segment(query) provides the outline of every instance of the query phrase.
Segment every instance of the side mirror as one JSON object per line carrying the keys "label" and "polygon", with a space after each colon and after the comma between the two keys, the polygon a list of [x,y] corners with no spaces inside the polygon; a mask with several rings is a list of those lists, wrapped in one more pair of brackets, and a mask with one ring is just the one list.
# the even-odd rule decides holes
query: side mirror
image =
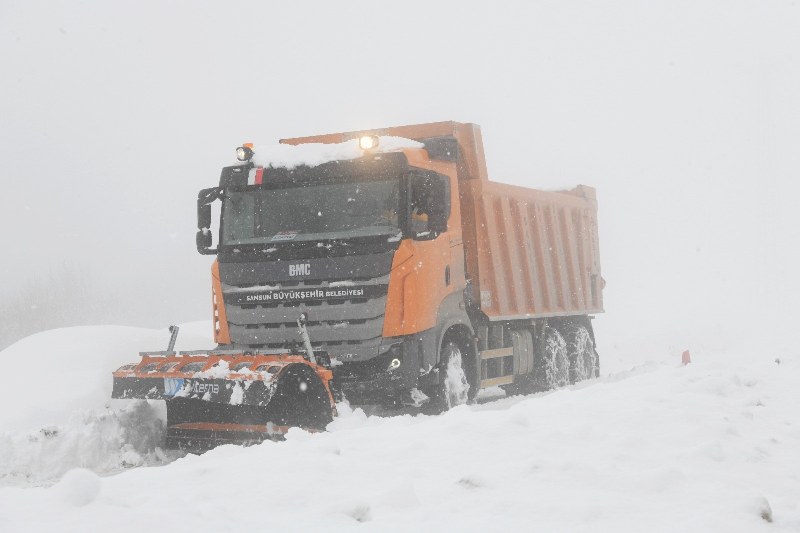
{"label": "side mirror", "polygon": [[409,230],[416,240],[429,240],[446,231],[451,208],[450,201],[449,181],[447,177],[433,172],[413,172],[409,180],[409,203],[410,207]]}
{"label": "side mirror", "polygon": [[212,250],[211,247],[213,240],[212,233],[210,229],[202,229],[197,231],[196,238],[196,245],[199,253],[206,255],[216,253],[216,250]]}
{"label": "side mirror", "polygon": [[204,189],[199,192],[197,203],[197,225],[198,231],[196,237],[196,245],[199,253],[205,255],[217,254],[217,248],[212,249],[213,237],[212,233],[210,229],[212,222],[212,216],[211,203],[222,197],[222,189],[218,187]]}

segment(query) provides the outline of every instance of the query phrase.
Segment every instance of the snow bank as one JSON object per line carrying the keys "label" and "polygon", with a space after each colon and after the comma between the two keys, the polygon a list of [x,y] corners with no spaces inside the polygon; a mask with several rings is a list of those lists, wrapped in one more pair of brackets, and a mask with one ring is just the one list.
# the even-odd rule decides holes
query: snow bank
{"label": "snow bank", "polygon": [[[65,422],[78,410],[102,409],[111,404],[112,372],[124,364],[139,361],[139,351],[166,349],[170,335],[167,329],[159,330],[113,326],[90,326],[57,329],[36,334],[21,340],[0,352],[0,366],[11,379],[6,379],[0,389],[0,428],[20,430],[36,429],[40,427]],[[180,350],[214,348],[210,323],[202,321],[182,325],[176,346]]]}
{"label": "snow bank", "polygon": [[[278,144],[255,146],[252,160],[257,166],[270,167],[281,167],[292,168],[303,165],[310,166],[316,166],[328,162],[338,160],[350,160],[362,157],[365,152],[358,146],[358,138],[340,143],[331,144],[313,143],[296,145]],[[378,149],[372,153],[384,153],[400,151],[404,149],[423,148],[423,143],[401,137],[387,136],[380,136]]]}
{"label": "snow bank", "polygon": [[[511,530],[648,532],[672,531],[709,532],[796,531],[800,526],[800,480],[796,473],[800,438],[799,353],[763,354],[734,351],[694,351],[692,365],[679,367],[680,353],[668,360],[647,357],[653,346],[640,346],[637,355],[623,364],[623,356],[611,349],[609,357],[621,371],[565,389],[526,397],[518,396],[458,407],[438,417],[404,415],[388,417],[367,416],[362,410],[339,405],[340,416],[320,435],[292,429],[284,442],[249,447],[223,446],[201,456],[185,456],[161,467],[127,469],[118,475],[98,477],[90,471],[108,473],[126,467],[125,457],[141,456],[144,464],[158,464],[152,437],[158,433],[150,405],[142,401],[106,414],[75,420],[63,426],[75,434],[49,452],[46,435],[36,435],[31,447],[43,450],[36,459],[18,454],[25,448],[23,437],[5,438],[4,469],[16,467],[14,481],[21,482],[26,472],[47,470],[33,463],[51,456],[50,475],[64,470],[57,457],[83,458],[86,462],[70,461],[66,474],[52,487],[0,487],[0,528],[4,531],[142,531],[157,527],[172,530],[284,529],[288,530],[453,531]],[[129,436],[142,427],[143,444],[134,444]],[[124,428],[128,437],[118,438],[117,428]],[[104,439],[106,424],[114,430]],[[65,329],[51,337],[72,334]],[[91,455],[107,459],[98,463]]]}

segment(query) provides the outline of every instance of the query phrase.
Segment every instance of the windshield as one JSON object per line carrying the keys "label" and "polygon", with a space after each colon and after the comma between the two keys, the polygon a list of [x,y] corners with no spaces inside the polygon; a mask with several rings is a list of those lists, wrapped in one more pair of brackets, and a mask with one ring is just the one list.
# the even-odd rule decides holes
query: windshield
{"label": "windshield", "polygon": [[364,236],[391,235],[399,232],[398,212],[400,179],[393,180],[361,181],[315,184],[306,183],[271,189],[256,189],[229,192],[224,198],[222,240],[223,245],[267,244],[289,241],[302,241]]}

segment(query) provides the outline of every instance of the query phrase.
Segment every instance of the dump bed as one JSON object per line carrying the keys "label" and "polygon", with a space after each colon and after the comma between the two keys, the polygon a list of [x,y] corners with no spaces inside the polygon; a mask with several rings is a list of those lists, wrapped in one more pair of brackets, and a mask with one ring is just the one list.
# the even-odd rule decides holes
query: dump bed
{"label": "dump bed", "polygon": [[492,320],[602,313],[602,284],[599,256],[596,195],[593,188],[581,185],[569,191],[547,192],[477,179],[462,181],[462,211],[467,273],[472,282],[473,296],[484,313]]}

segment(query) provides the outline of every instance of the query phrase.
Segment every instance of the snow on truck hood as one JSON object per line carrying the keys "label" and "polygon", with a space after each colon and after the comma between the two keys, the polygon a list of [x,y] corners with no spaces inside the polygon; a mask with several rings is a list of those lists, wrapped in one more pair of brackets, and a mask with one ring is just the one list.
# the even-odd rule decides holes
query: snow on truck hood
{"label": "snow on truck hood", "polygon": [[[309,143],[297,145],[281,144],[257,145],[253,147],[254,155],[251,161],[257,166],[294,168],[300,166],[315,166],[332,161],[350,160],[362,157],[365,152],[359,147],[357,138],[343,142],[327,144],[319,143]],[[406,149],[416,149],[425,147],[422,143],[407,138],[391,136],[379,136],[379,144],[377,149],[370,151],[374,153],[385,153],[396,152]]]}

